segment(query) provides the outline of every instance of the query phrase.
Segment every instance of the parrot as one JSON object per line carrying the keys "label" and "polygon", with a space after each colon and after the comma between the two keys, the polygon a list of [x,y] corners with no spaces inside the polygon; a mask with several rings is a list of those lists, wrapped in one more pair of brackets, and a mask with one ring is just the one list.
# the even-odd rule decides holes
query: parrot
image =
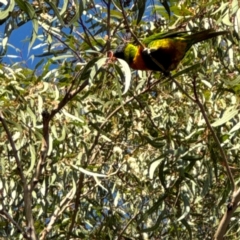
{"label": "parrot", "polygon": [[113,58],[119,58],[125,60],[132,69],[139,70],[146,70],[159,71],[168,75],[170,71],[175,70],[180,62],[184,57],[187,52],[193,44],[228,33],[227,31],[219,31],[217,32],[212,29],[207,30],[203,30],[195,33],[189,34],[188,35],[189,31],[173,32],[163,33],[159,33],[152,35],[148,37],[142,41],[143,46],[139,45],[135,45],[131,43],[126,43],[119,46],[113,53]]}

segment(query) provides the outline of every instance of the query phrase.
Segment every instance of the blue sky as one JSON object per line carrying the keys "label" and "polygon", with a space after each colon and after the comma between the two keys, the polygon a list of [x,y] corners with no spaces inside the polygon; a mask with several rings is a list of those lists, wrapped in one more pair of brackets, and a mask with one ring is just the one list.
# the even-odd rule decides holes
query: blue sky
{"label": "blue sky", "polygon": [[[32,24],[33,23],[29,22],[25,24],[18,28],[13,30],[11,34],[8,42],[9,44],[7,50],[6,56],[3,57],[3,63],[11,64],[19,61],[24,62],[24,65],[29,68],[34,68],[36,64],[40,61],[40,58],[31,59],[30,56],[33,54],[38,54],[42,53],[41,49],[37,50],[32,49],[28,55],[28,51],[29,41],[28,39],[31,37],[32,29]],[[4,29],[6,24],[4,22],[4,24],[0,26],[0,35],[2,39],[4,33]],[[35,45],[40,41],[37,41],[33,44]]]}

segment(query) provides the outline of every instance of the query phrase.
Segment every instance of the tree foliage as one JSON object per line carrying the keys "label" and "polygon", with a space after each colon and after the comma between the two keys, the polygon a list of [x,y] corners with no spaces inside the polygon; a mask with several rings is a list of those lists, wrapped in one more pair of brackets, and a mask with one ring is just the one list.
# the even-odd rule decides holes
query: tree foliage
{"label": "tree foliage", "polygon": [[[15,6],[11,11],[13,0],[3,7],[5,16],[1,20],[5,30],[2,40],[2,57],[7,56],[10,45],[9,38],[13,30],[30,22],[32,27],[29,33],[29,57],[33,60],[40,59],[34,69],[26,68],[24,62],[2,63],[0,67],[1,92],[0,97],[0,167],[0,191],[1,195],[0,214],[0,236],[11,239],[211,239],[224,239],[239,239],[240,224],[237,206],[240,199],[237,185],[239,181],[239,89],[240,57],[239,46],[240,18],[239,1],[189,1],[121,1],[116,0],[82,1],[33,1],[15,0]],[[131,72],[125,61],[115,62],[106,56],[108,52],[127,40],[140,40],[158,31],[179,30],[195,31],[211,28],[218,30],[228,30],[230,34],[195,45],[169,78],[155,72]],[[32,54],[32,48],[39,50],[37,55]]]}

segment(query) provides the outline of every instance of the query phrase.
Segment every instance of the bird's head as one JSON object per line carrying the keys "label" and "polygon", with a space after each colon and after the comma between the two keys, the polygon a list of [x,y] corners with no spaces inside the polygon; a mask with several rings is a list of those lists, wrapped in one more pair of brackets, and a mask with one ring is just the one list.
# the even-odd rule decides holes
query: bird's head
{"label": "bird's head", "polygon": [[125,58],[125,54],[124,53],[126,46],[126,44],[122,44],[120,45],[119,45],[117,49],[114,51],[113,56],[117,58],[119,58],[124,60]]}
{"label": "bird's head", "polygon": [[113,57],[122,59],[126,61],[130,66],[139,49],[138,46],[136,46],[130,43],[124,43],[126,44],[119,45],[119,46],[115,51],[113,54]]}

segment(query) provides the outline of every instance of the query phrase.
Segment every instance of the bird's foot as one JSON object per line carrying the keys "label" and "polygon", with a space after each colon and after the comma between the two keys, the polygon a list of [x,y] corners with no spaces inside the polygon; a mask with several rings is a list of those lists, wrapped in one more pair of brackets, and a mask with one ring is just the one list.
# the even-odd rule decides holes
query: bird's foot
{"label": "bird's foot", "polygon": [[151,49],[147,48],[144,48],[142,52],[142,53],[146,55],[150,55],[151,53]]}

